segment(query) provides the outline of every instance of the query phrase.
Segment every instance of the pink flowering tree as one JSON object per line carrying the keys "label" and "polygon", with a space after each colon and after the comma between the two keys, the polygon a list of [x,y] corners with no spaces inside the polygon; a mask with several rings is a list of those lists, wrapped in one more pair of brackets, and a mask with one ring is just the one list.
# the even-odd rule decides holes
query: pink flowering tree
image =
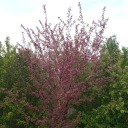
{"label": "pink flowering tree", "polygon": [[[30,95],[38,97],[42,103],[40,105],[36,106],[31,105],[28,101],[26,105],[28,109],[32,109],[34,111],[38,111],[43,114],[34,122],[40,126],[44,127],[46,126],[52,128],[69,128],[76,125],[78,119],[80,115],[77,116],[76,119],[72,119],[71,116],[74,106],[86,101],[87,99],[81,96],[85,92],[92,86],[103,86],[106,79],[102,77],[102,72],[100,72],[100,59],[102,56],[100,46],[103,40],[103,35],[107,21],[104,17],[105,8],[103,9],[103,13],[100,20],[97,22],[93,21],[91,25],[85,24],[81,10],[81,6],[79,2],[78,6],[79,8],[79,17],[77,20],[73,20],[73,17],[71,13],[71,8],[68,9],[67,17],[67,21],[64,21],[59,17],[60,22],[53,27],[50,23],[48,23],[46,10],[45,6],[43,6],[45,17],[45,22],[43,23],[40,21],[41,28],[37,27],[36,33],[33,29],[25,28],[22,24],[22,28],[23,28],[27,34],[30,40],[29,47],[25,47],[20,51],[25,59],[28,66],[31,82],[34,88]],[[74,36],[72,33],[72,30],[75,30]]]}

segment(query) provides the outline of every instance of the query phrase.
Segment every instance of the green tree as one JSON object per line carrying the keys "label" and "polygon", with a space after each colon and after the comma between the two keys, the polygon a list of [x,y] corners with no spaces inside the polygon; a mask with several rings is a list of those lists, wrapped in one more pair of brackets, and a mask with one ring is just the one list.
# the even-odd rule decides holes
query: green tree
{"label": "green tree", "polygon": [[[127,66],[124,65],[127,63],[124,63],[124,50],[122,53],[118,46],[118,44],[115,37],[110,37],[106,42],[102,48],[103,48],[103,57],[101,60],[102,66],[101,70],[108,70],[108,73],[104,76],[110,76],[112,79],[112,81],[108,83],[104,86],[101,89],[98,95],[92,101],[85,104],[80,105],[78,108],[78,110],[80,110],[82,114],[81,120],[80,121],[78,125],[79,127],[92,128],[90,127],[101,128],[126,128],[126,127],[128,124],[128,119],[127,115],[128,109],[128,104],[127,100],[128,96],[128,81],[127,83],[128,75],[128,71]],[[90,95],[91,95],[94,93],[93,88]],[[126,68],[122,68],[122,62],[125,67]],[[127,61],[125,58],[125,62]],[[126,53],[125,56],[127,56]]]}
{"label": "green tree", "polygon": [[19,90],[17,88],[17,83],[21,83],[19,85],[21,89],[24,82],[25,78],[27,78],[27,74],[24,69],[23,67],[24,65],[22,61],[21,62],[16,51],[17,46],[12,46],[10,43],[10,38],[8,37],[6,37],[5,44],[4,46],[1,42],[0,45],[0,125],[1,123],[0,127],[10,128],[15,127],[19,127],[26,126],[26,123],[20,112],[20,108],[23,108],[17,103],[12,102],[17,98],[14,97],[16,97]]}
{"label": "green tree", "polygon": [[121,59],[122,57],[122,62],[121,65],[122,63],[122,68],[125,68],[123,67],[128,66],[128,48],[124,47],[123,46],[122,51],[121,57],[122,55]]}

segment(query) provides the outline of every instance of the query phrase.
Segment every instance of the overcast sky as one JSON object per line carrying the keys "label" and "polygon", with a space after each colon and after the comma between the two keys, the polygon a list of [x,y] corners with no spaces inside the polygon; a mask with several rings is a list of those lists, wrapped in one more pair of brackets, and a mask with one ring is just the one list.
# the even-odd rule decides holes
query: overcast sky
{"label": "overcast sky", "polygon": [[79,1],[81,2],[85,21],[89,22],[96,19],[99,19],[102,13],[102,10],[105,5],[106,7],[106,18],[110,18],[109,19],[106,31],[105,30],[105,35],[108,37],[113,35],[117,35],[117,39],[119,42],[120,46],[124,46],[128,47],[128,38],[127,40],[128,34],[128,0],[63,0],[13,0],[0,0],[0,40],[3,42],[6,36],[10,36],[11,38],[11,43],[15,44],[17,42],[21,42],[21,38],[22,36],[21,32],[23,31],[20,26],[22,24],[25,26],[35,28],[36,25],[39,25],[38,21],[39,19],[43,21],[43,12],[42,5],[46,3],[47,12],[49,21],[52,23],[56,22],[58,16],[64,17],[67,11],[67,7],[72,7],[73,13],[73,15],[77,16],[78,12],[78,8],[77,6]]}

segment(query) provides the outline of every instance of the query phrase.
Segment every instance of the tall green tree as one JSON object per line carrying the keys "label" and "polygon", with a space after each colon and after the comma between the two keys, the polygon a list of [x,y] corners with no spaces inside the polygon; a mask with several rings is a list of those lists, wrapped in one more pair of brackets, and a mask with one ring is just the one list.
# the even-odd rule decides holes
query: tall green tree
{"label": "tall green tree", "polygon": [[[5,128],[19,127],[26,126],[26,123],[20,112],[20,108],[23,108],[17,103],[12,102],[16,99],[18,91],[22,89],[23,89],[23,85],[26,78],[27,80],[27,74],[25,71],[25,64],[20,59],[17,52],[16,53],[17,46],[14,46],[10,44],[10,38],[8,37],[6,37],[5,43],[0,43],[0,127]],[[17,85],[18,82],[18,87]]]}
{"label": "tall green tree", "polygon": [[[103,57],[101,60],[102,66],[101,70],[108,70],[108,72],[106,75],[106,76],[110,76],[112,79],[112,81],[102,88],[101,89],[100,93],[98,94],[92,102],[89,102],[78,107],[80,108],[77,108],[81,111],[82,115],[82,117],[80,121],[78,126],[81,127],[89,128],[93,127],[98,128],[126,128],[126,127],[128,124],[127,116],[128,108],[128,104],[127,100],[128,96],[128,81],[127,83],[128,75],[128,70],[124,62],[124,50],[123,52],[119,49],[118,42],[117,42],[115,37],[110,37],[106,42],[102,48],[103,52]],[[122,62],[125,67],[126,68],[122,68]],[[93,90],[91,93],[92,96],[93,92]],[[125,62],[127,59],[125,56],[126,59]]]}

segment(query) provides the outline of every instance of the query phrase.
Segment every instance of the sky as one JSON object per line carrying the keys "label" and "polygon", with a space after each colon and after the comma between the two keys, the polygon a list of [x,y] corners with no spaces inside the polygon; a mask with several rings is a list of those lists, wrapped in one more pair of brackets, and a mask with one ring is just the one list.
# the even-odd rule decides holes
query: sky
{"label": "sky", "polygon": [[16,44],[18,42],[22,42],[22,33],[23,29],[21,28],[21,24],[22,24],[26,27],[34,28],[39,25],[38,19],[39,20],[44,21],[43,8],[42,9],[43,4],[46,4],[47,13],[49,22],[54,23],[58,21],[57,17],[60,16],[60,17],[65,18],[65,17],[68,7],[71,7],[73,11],[72,10],[72,14],[76,17],[78,16],[78,2],[80,1],[82,6],[82,10],[84,17],[85,22],[89,23],[93,20],[95,20],[100,19],[102,12],[103,7],[106,6],[106,10],[105,17],[110,19],[109,20],[105,32],[105,36],[108,37],[113,35],[117,35],[117,40],[122,48],[122,46],[128,47],[128,38],[127,40],[128,34],[128,0],[62,0],[11,0],[0,0],[0,41],[4,41],[6,36],[10,36],[12,44]]}

